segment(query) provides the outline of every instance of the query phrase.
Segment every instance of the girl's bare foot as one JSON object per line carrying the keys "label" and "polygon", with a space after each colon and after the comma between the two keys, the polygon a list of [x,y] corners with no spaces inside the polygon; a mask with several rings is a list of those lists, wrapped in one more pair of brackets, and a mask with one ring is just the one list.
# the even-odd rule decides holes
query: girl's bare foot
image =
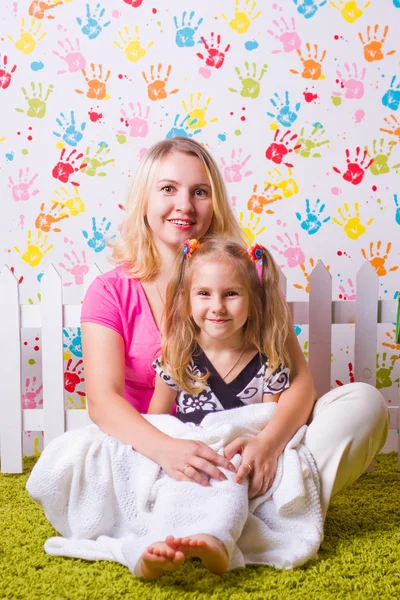
{"label": "girl's bare foot", "polygon": [[143,576],[151,579],[160,577],[162,575],[166,572],[175,570],[182,566],[185,560],[185,555],[181,550],[173,548],[164,542],[156,542],[147,548],[143,553],[141,559],[141,565]]}
{"label": "girl's bare foot", "polygon": [[184,538],[175,538],[169,535],[166,539],[166,543],[171,549],[184,554],[185,558],[199,558],[207,569],[211,572],[217,574],[223,574],[228,568],[229,562],[226,550],[221,541],[211,535],[205,534],[197,534]]}

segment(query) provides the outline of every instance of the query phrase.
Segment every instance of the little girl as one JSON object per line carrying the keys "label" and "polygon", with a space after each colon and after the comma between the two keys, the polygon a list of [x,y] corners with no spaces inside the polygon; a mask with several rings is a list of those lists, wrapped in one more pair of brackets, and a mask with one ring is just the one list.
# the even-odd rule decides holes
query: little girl
{"label": "little girl", "polygon": [[[216,411],[223,411],[261,402],[278,402],[281,392],[289,386],[289,359],[285,346],[289,326],[288,309],[279,289],[279,273],[272,256],[265,248],[257,244],[247,250],[234,241],[212,236],[201,243],[196,240],[187,240],[176,260],[172,277],[167,289],[165,312],[165,334],[163,340],[161,358],[152,363],[157,375],[149,412],[170,414],[175,403],[177,418],[186,423],[200,424],[206,415]],[[212,536],[200,535],[182,539],[168,537],[166,542],[152,545],[142,557],[142,564],[147,573],[161,569],[164,562],[180,560],[183,556],[199,556],[211,570],[225,570],[226,552]],[[240,484],[247,475],[254,480],[258,496],[264,494],[273,482],[276,466],[269,472],[264,473],[258,469],[254,454],[258,443],[262,442],[262,431],[256,440],[248,438],[238,444],[236,440],[225,448],[225,455],[231,459],[238,450],[242,450],[242,460],[234,481]],[[192,481],[208,486],[208,480],[201,471],[201,458],[183,466],[179,479],[183,481]],[[256,265],[262,266],[260,275]]]}

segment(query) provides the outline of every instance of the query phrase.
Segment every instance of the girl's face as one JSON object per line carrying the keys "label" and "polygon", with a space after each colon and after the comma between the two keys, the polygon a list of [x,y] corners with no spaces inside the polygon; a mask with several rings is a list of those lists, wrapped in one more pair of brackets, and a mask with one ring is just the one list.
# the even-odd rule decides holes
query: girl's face
{"label": "girl's face", "polygon": [[202,260],[197,261],[193,269],[190,294],[191,306],[191,313],[194,321],[200,329],[199,342],[207,343],[213,340],[225,341],[232,347],[241,343],[243,333],[242,329],[248,318],[249,306],[249,294],[237,269],[232,268],[232,262],[228,260],[207,261],[206,257]]}
{"label": "girl's face", "polygon": [[213,214],[211,186],[202,162],[199,158],[184,153],[172,152],[163,158],[156,172],[150,190],[146,210],[146,215],[149,226],[153,233],[155,244],[160,253],[165,245],[176,250],[187,238],[200,238],[206,233],[210,226]]}

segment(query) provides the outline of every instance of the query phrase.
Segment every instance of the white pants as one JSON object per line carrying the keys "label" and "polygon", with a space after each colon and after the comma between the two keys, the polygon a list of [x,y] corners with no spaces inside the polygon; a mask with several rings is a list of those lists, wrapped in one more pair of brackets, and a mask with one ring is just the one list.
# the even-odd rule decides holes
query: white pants
{"label": "white pants", "polygon": [[326,514],[331,498],[354,482],[365,470],[384,444],[387,436],[389,419],[387,405],[381,393],[373,386],[363,383],[351,383],[334,389],[323,396],[316,402],[305,438],[305,444],[312,454],[316,462],[321,482],[321,497],[323,513]]}

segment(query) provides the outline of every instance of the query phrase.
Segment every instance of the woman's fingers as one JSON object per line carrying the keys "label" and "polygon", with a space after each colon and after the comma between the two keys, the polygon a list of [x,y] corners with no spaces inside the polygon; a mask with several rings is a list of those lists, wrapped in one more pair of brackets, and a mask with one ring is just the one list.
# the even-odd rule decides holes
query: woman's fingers
{"label": "woman's fingers", "polygon": [[191,466],[200,471],[201,471],[211,478],[212,478],[218,481],[222,481],[226,480],[226,476],[214,465],[206,459],[196,456],[191,459]]}
{"label": "woman's fingers", "polygon": [[229,459],[217,453],[206,445],[207,444],[202,444],[199,448],[198,456],[206,461],[214,464],[223,468],[231,471],[236,473],[236,469]]}
{"label": "woman's fingers", "polygon": [[237,474],[235,480],[235,482],[241,484],[245,478],[251,474],[251,469],[250,469],[248,464],[242,462],[242,463],[238,469]]}
{"label": "woman's fingers", "polygon": [[229,460],[230,460],[237,454],[242,452],[243,448],[243,438],[238,437],[234,440],[225,447],[224,451],[225,457]]}
{"label": "woman's fingers", "polygon": [[182,470],[181,474],[186,478],[181,480],[187,480],[193,482],[195,482],[206,487],[210,486],[208,479],[203,475],[196,470],[193,466],[189,465],[190,466],[185,467],[183,472]]}

